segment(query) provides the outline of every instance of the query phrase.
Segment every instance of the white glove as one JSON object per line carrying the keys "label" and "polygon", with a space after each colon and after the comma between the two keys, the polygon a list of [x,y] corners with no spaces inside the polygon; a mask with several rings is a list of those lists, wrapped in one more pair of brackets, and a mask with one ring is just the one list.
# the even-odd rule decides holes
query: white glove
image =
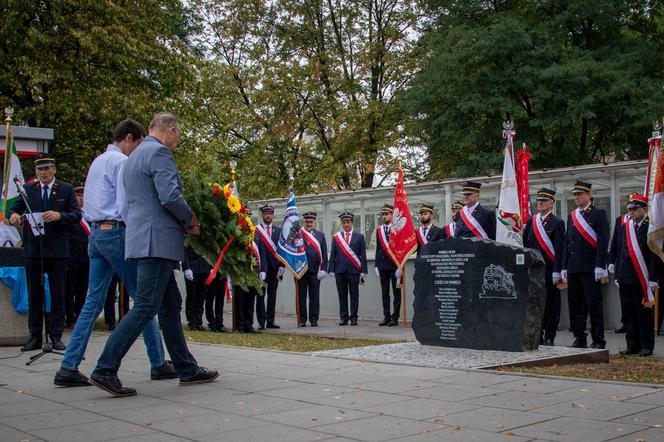
{"label": "white glove", "polygon": [[380,277],[380,273],[378,268],[377,267],[373,268],[375,269],[375,272],[376,276]]}
{"label": "white glove", "polygon": [[319,270],[317,275],[319,279],[323,279],[327,276],[327,272],[326,272],[323,270]]}
{"label": "white glove", "polygon": [[659,288],[659,286],[657,282],[653,281],[649,281],[648,284],[648,288],[649,286],[650,290],[654,291],[654,290]]}
{"label": "white glove", "polygon": [[189,281],[193,281],[194,279],[193,271],[190,269],[188,269],[184,271],[184,274],[185,278],[189,280]]}
{"label": "white glove", "polygon": [[561,276],[563,283],[567,283],[568,277],[567,270],[561,270]]}
{"label": "white glove", "polygon": [[615,272],[615,265],[613,264],[609,264],[608,267],[608,271],[610,274],[614,274]]}
{"label": "white glove", "polygon": [[597,267],[594,270],[595,281],[600,281],[604,275],[604,274],[606,271],[607,270]]}
{"label": "white glove", "polygon": [[562,279],[562,278],[561,274],[557,272],[553,272],[552,275],[552,281],[553,285],[555,285],[559,283]]}
{"label": "white glove", "polygon": [[614,279],[614,284],[617,285],[615,286],[619,288],[620,287],[619,282],[617,279]]}
{"label": "white glove", "polygon": [[266,277],[266,272],[260,272],[259,274],[259,278],[261,281],[265,281]]}
{"label": "white glove", "polygon": [[395,274],[396,279],[401,279],[403,273],[401,268],[400,267],[396,269]]}
{"label": "white glove", "polygon": [[335,277],[335,273],[333,272],[331,272],[327,274],[329,275],[329,276],[333,278]]}
{"label": "white glove", "polygon": [[285,267],[279,267],[277,274],[278,279],[279,278],[282,278],[285,270]]}
{"label": "white glove", "polygon": [[368,275],[365,273],[360,273],[360,278],[363,279]]}

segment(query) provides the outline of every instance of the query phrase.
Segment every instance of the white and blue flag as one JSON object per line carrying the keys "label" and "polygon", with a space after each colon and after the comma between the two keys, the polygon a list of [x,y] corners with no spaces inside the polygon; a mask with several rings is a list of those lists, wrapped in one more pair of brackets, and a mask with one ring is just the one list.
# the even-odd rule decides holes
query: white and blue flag
{"label": "white and blue flag", "polygon": [[307,262],[305,243],[301,233],[301,229],[299,223],[299,216],[294,191],[291,187],[289,193],[288,200],[283,223],[279,240],[277,244],[277,254],[283,263],[293,274],[296,279],[300,279],[308,269]]}

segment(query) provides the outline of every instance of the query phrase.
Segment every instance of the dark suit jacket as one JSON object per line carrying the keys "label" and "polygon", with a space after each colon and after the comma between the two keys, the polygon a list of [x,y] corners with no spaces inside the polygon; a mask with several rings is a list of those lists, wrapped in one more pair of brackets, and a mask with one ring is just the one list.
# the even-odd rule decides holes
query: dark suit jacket
{"label": "dark suit jacket", "polygon": [[[445,239],[445,233],[444,229],[436,226],[431,223],[428,229],[426,237],[429,244],[430,243],[435,242],[440,240]],[[416,233],[418,239],[417,256],[421,255],[420,254],[421,245],[419,241],[419,233]],[[420,230],[419,226],[417,229]]]}
{"label": "dark suit jacket", "polygon": [[533,224],[534,222],[534,216],[529,219],[524,229],[523,238],[525,247],[539,250],[544,258],[546,266],[545,271],[546,275],[551,275],[552,272],[561,272],[562,258],[564,247],[565,224],[562,219],[550,213],[542,222],[545,231],[553,245],[555,253],[555,262],[552,262],[545,251],[540,245],[535,235]]}
{"label": "dark suit jacket", "polygon": [[606,211],[591,204],[582,215],[597,234],[598,248],[593,248],[577,230],[572,220],[571,214],[568,216],[562,264],[561,268],[573,273],[593,273],[595,268],[606,268],[607,264],[607,259],[609,228],[608,218]]}
{"label": "dark suit jacket", "polygon": [[[487,234],[490,239],[495,240],[496,236],[496,221],[495,214],[493,211],[486,209],[479,204],[472,213]],[[456,221],[456,228],[455,237],[460,237],[471,238],[475,236],[471,230],[465,224],[461,216],[460,215]]]}
{"label": "dark suit jacket", "polygon": [[254,235],[254,242],[257,246],[260,260],[260,265],[257,265],[255,269],[256,273],[260,273],[262,272],[267,273],[268,267],[267,256],[266,258],[265,250],[260,246],[261,242],[259,238],[259,234]]}
{"label": "dark suit jacket", "polygon": [[[259,248],[262,249],[264,254],[266,258],[268,269],[276,270],[280,267],[284,267],[284,264],[273,255],[264,243],[260,234],[257,233]],[[281,227],[276,226],[273,222],[270,227],[271,229],[271,238],[276,247],[279,240],[281,233]]]}
{"label": "dark suit jacket", "polygon": [[[616,257],[615,266],[616,264],[615,276],[616,280],[620,283],[640,285],[634,264],[632,261],[627,245],[627,223],[617,228],[617,237]],[[645,262],[648,267],[649,277],[649,281],[657,281],[657,262],[658,258],[651,252],[647,244],[647,234],[649,222],[647,217],[636,230],[637,240]]]}
{"label": "dark suit jacket", "polygon": [[[41,186],[38,181],[24,187],[29,204],[34,212],[43,212],[50,210],[59,212],[61,216],[60,221],[45,223],[45,233],[41,240],[43,244],[43,258],[68,258],[70,253],[69,244],[69,229],[71,224],[78,224],[81,219],[81,211],[79,207],[71,184],[56,179],[52,188],[47,207],[43,206],[41,194]],[[24,250],[24,256],[30,258],[40,258],[40,239],[32,234],[28,221],[24,218],[23,228]],[[9,217],[14,213],[21,215],[27,214],[27,209],[23,199],[19,197],[8,214]]]}
{"label": "dark suit jacket", "polygon": [[320,266],[320,270],[326,271],[328,264],[327,248],[325,236],[322,232],[313,229],[312,235],[316,238],[320,245],[321,251],[322,263],[320,262],[318,254],[314,247],[305,241],[308,267],[307,273],[317,274]]}
{"label": "dark suit jacket", "polygon": [[89,262],[88,249],[88,236],[81,225],[78,223],[76,224],[70,224],[68,231],[70,253],[69,262],[72,264],[84,264]]}
{"label": "dark suit jacket", "polygon": [[[380,239],[379,229],[385,229],[385,225],[383,224],[376,229],[376,243],[375,260],[374,264],[377,269],[382,270],[394,271],[397,267],[389,256],[388,252],[384,249]],[[386,237],[389,241],[389,227],[388,229],[388,233]]]}
{"label": "dark suit jacket", "polygon": [[617,217],[615,221],[614,228],[609,250],[608,257],[608,264],[616,264],[617,251],[619,236],[621,229],[624,228],[623,223],[623,219],[624,215],[620,215],[622,216]]}
{"label": "dark suit jacket", "polygon": [[331,251],[328,265],[328,273],[345,273],[358,274],[362,273],[367,274],[367,269],[366,246],[364,235],[353,231],[350,240],[350,247],[360,260],[361,264],[361,271],[348,259],[343,251],[339,247],[333,237],[332,241]]}
{"label": "dark suit jacket", "polygon": [[190,246],[186,246],[184,259],[182,265],[183,270],[191,270],[195,274],[203,274],[208,275],[212,269],[209,263],[200,255],[195,252]]}

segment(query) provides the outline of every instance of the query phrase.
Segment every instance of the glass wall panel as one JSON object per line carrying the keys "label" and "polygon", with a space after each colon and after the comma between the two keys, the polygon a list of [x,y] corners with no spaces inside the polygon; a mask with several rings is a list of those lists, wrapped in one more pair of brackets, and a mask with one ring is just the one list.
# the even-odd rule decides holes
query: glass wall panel
{"label": "glass wall panel", "polygon": [[353,229],[359,231],[357,232],[362,233],[361,224],[360,202],[358,198],[351,194],[348,194],[347,199],[341,199],[330,201],[329,206],[329,211],[331,218],[330,223],[331,227],[331,231],[327,232],[324,232],[327,238],[331,241],[333,234],[334,234],[341,230],[341,223],[339,217],[340,214],[345,211],[351,211],[355,216],[353,225]]}

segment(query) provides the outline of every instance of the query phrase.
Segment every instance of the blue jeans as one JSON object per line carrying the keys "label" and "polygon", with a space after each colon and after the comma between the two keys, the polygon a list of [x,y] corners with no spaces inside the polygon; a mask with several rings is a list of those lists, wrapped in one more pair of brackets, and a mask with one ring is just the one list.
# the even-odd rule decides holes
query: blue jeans
{"label": "blue jeans", "polygon": [[[108,230],[101,230],[98,225],[94,225],[89,240],[88,252],[90,259],[89,290],[86,299],[71,335],[61,366],[66,369],[77,370],[86,350],[89,339],[97,318],[103,309],[107,293],[113,274],[117,273],[126,286],[130,296],[136,292],[136,263],[124,260],[125,228],[120,226],[115,226]],[[151,366],[160,368],[164,363],[164,351],[158,327],[153,315],[152,320],[147,322],[143,330],[143,336]]]}
{"label": "blue jeans", "polygon": [[109,377],[116,376],[123,358],[146,324],[158,314],[159,320],[164,336],[166,346],[172,359],[173,365],[180,378],[192,376],[197,373],[198,367],[197,362],[188,350],[181,323],[180,314],[182,299],[174,278],[173,272],[177,265],[177,261],[160,258],[141,258],[135,260],[137,265],[137,284],[133,307],[122,320],[109,338],[93,372],[92,376]]}

